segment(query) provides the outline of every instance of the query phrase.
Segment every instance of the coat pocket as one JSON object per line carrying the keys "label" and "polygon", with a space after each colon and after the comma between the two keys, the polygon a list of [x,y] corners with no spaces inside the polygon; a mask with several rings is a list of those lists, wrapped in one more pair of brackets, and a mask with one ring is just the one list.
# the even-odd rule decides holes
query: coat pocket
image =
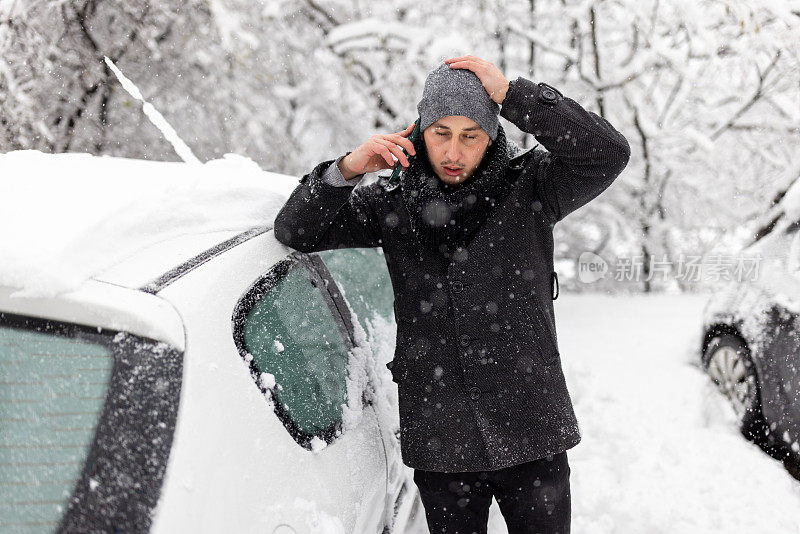
{"label": "coat pocket", "polygon": [[559,358],[559,354],[555,330],[544,310],[534,302],[528,302],[526,309],[536,334],[537,342],[537,348],[545,364],[550,365],[557,362]]}

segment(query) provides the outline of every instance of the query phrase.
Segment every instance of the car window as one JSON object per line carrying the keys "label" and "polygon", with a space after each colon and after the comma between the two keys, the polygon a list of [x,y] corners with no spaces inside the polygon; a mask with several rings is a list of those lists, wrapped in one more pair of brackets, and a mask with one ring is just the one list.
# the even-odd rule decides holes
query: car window
{"label": "car window", "polygon": [[301,262],[282,263],[251,290],[237,313],[242,317],[234,320],[240,331],[235,336],[245,359],[250,363],[253,376],[264,391],[269,390],[277,413],[297,442],[307,447],[315,436],[330,442],[341,427],[343,408],[347,401],[346,379],[349,348],[345,343],[341,325],[337,322],[329,296],[318,289],[321,280]]}
{"label": "car window", "polygon": [[388,321],[394,317],[393,310],[393,290],[386,263],[381,249],[373,248],[347,248],[327,250],[317,253],[323,260],[334,279],[340,284],[345,297],[350,304],[364,330],[370,332],[367,322],[374,314],[378,314]]}
{"label": "car window", "polygon": [[101,344],[54,334],[0,325],[0,476],[0,524],[3,531],[53,530],[57,527],[80,475],[93,441],[104,403],[113,365],[113,356],[109,348]]}

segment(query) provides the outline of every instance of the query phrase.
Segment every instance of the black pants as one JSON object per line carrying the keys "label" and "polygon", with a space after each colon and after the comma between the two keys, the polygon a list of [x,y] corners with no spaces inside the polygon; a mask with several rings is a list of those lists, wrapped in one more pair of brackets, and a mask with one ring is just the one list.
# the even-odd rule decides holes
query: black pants
{"label": "black pants", "polygon": [[450,473],[414,470],[414,480],[419,489],[426,516],[427,523],[431,534],[486,534],[492,496],[496,499],[507,526],[509,534],[570,534],[571,508],[569,481],[570,470],[565,452],[525,463],[493,471]]}

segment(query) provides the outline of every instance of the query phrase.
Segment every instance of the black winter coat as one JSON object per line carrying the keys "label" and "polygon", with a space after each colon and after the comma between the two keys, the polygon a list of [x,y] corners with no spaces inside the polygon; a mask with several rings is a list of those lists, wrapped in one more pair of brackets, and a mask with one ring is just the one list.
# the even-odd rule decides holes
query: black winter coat
{"label": "black winter coat", "polygon": [[332,160],[321,163],[304,176],[274,221],[277,240],[304,253],[343,247],[382,247],[393,285],[397,325],[396,352],[389,366],[398,385],[403,463],[413,468],[444,472],[494,470],[559,453],[576,445],[581,437],[562,369],[556,334],[551,289],[553,269],[553,225],[603,192],[625,168],[630,156],[629,142],[608,122],[549,86],[519,77],[512,84],[499,114],[536,138],[549,152],[532,149],[510,160],[509,172],[515,188],[492,212],[466,245],[444,253],[422,247],[412,233],[399,186],[388,187],[385,178],[360,187],[332,186],[320,178]]}

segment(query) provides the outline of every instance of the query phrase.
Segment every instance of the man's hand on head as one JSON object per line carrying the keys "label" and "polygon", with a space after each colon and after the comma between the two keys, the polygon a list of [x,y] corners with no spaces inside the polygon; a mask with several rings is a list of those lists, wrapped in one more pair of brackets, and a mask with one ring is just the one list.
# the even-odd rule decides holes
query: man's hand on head
{"label": "man's hand on head", "polygon": [[461,68],[470,70],[477,75],[492,100],[498,104],[501,104],[505,98],[509,88],[509,82],[500,70],[492,63],[472,55],[467,55],[448,59],[444,62],[452,68]]}

